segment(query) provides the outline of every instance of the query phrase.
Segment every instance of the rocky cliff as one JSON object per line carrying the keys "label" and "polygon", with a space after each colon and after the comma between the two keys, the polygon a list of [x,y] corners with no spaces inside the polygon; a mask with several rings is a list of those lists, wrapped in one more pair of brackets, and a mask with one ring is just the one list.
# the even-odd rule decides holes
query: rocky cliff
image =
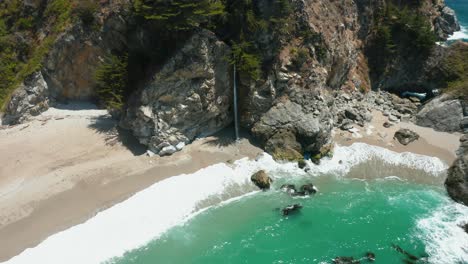
{"label": "rocky cliff", "polygon": [[456,201],[468,206],[468,135],[464,135],[460,140],[461,144],[457,154],[458,158],[450,168],[448,172],[448,176],[445,182],[446,187],[449,195]]}
{"label": "rocky cliff", "polygon": [[[305,153],[317,158],[330,152],[331,129],[348,121],[363,122],[369,119],[369,109],[357,107],[353,110],[342,108],[339,94],[382,89],[395,92],[432,90],[429,79],[431,71],[445,53],[434,47],[427,56],[420,56],[417,46],[409,46],[404,34],[435,35],[441,40],[458,28],[455,16],[441,1],[416,1],[420,4],[398,4],[402,1],[332,0],[308,1],[302,0],[278,1],[272,4],[267,0],[235,2],[249,7],[249,12],[228,13],[225,17],[235,20],[234,27],[216,17],[209,21],[194,14],[193,20],[185,21],[191,29],[175,29],[176,25],[165,24],[155,16],[142,16],[132,1],[109,1],[77,9],[75,5],[68,6],[70,17],[53,39],[48,51],[41,60],[41,66],[16,89],[9,102],[3,122],[11,124],[22,122],[46,109],[57,100],[99,100],[95,72],[106,63],[108,56],[128,57],[125,88],[116,99],[122,104],[120,111],[121,125],[129,130],[153,152],[164,155],[173,153],[196,138],[218,131],[232,122],[232,79],[237,78],[239,85],[240,123],[255,136],[265,149],[280,159],[296,160],[302,158]],[[376,57],[390,57],[379,53],[378,38],[382,28],[389,28],[394,35],[390,46],[393,60],[384,62],[381,72],[375,72]],[[243,60],[230,60],[240,47],[247,50],[240,58],[251,63],[259,72],[255,78],[241,66],[239,75],[233,76],[233,64]],[[38,0],[35,5],[24,4],[23,8],[41,14],[47,14],[50,6],[62,1],[54,0]],[[28,31],[36,36],[53,34],[45,29],[47,22],[37,25]],[[405,19],[419,27],[416,32],[400,27]],[[233,36],[239,21],[247,21],[245,31]],[[397,22],[382,14],[395,11]],[[53,22],[62,17],[57,13],[46,18]],[[401,113],[415,112],[402,104]],[[404,12],[405,8],[417,14],[419,19]],[[245,46],[235,43],[250,40]],[[9,25],[10,32],[18,29]],[[170,33],[163,28],[172,28]]]}

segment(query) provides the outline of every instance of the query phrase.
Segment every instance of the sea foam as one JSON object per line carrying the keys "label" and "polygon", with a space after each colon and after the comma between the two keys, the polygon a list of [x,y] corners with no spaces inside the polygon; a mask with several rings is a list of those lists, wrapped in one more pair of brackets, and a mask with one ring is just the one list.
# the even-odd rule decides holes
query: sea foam
{"label": "sea foam", "polygon": [[454,32],[451,36],[449,36],[447,40],[449,41],[458,40],[468,40],[468,29],[465,27],[461,26],[461,30],[459,31]]}
{"label": "sea foam", "polygon": [[445,204],[436,209],[431,215],[418,221],[417,226],[420,231],[420,238],[425,242],[426,250],[429,255],[429,263],[447,264],[460,263],[468,263],[468,234],[460,227],[468,222],[468,207],[453,202],[446,198],[447,200]]}
{"label": "sea foam", "polygon": [[[125,201],[97,214],[86,222],[51,236],[34,248],[28,249],[19,255],[6,262],[10,264],[23,263],[42,263],[53,264],[72,263],[83,264],[101,263],[122,255],[127,251],[138,248],[159,237],[170,228],[183,223],[204,209],[199,207],[199,203],[214,196],[221,196],[229,188],[242,188],[247,185],[251,187],[250,176],[259,169],[264,169],[274,177],[279,177],[283,174],[294,175],[302,177],[307,174],[294,163],[277,163],[268,154],[264,154],[256,160],[241,159],[230,165],[222,163],[210,166],[194,173],[175,176],[159,182],[136,194]],[[408,153],[398,153],[382,148],[360,143],[356,143],[348,147],[337,146],[334,151],[334,156],[323,160],[320,166],[309,164],[310,168],[309,175],[331,174],[344,175],[354,166],[373,158],[380,158],[390,164],[409,166],[426,171],[434,176],[448,168],[443,162],[436,158]],[[251,192],[252,188],[247,188],[244,194]]]}

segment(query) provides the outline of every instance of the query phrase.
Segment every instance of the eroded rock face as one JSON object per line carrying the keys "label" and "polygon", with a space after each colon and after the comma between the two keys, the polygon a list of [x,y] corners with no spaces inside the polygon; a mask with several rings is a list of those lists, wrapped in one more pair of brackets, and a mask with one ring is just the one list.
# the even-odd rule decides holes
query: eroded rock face
{"label": "eroded rock face", "polygon": [[2,124],[12,125],[21,123],[28,120],[33,116],[36,116],[48,109],[49,105],[49,91],[47,83],[45,81],[41,72],[36,72],[25,79],[22,85],[14,92],[6,110],[5,115],[2,120]]}
{"label": "eroded rock face", "polygon": [[454,200],[467,206],[468,206],[468,135],[466,134],[460,139],[461,145],[457,153],[458,158],[454,163],[449,169],[447,178],[445,184],[447,191],[450,197]]}
{"label": "eroded rock face", "polygon": [[443,95],[436,98],[424,105],[424,106],[416,116],[416,124],[422,126],[434,128],[436,130],[446,132],[457,132],[462,130],[462,122],[464,118],[464,114],[462,104],[460,100],[453,98],[449,95]]}
{"label": "eroded rock face", "polygon": [[131,129],[140,142],[148,146],[150,150],[156,153],[171,154],[177,150],[177,145],[189,143],[197,137],[209,135],[223,128],[232,121],[232,112],[230,108],[232,99],[232,88],[230,74],[230,68],[225,58],[229,55],[230,49],[226,44],[218,40],[212,32],[201,30],[193,35],[186,43],[184,47],[168,60],[161,70],[154,75],[153,81],[147,84],[143,89],[133,105],[128,109],[122,125]]}

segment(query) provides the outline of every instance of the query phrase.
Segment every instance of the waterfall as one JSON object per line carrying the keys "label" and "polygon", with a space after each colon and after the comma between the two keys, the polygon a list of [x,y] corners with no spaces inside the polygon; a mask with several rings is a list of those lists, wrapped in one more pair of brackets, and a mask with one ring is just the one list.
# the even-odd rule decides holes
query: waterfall
{"label": "waterfall", "polygon": [[234,103],[233,101],[234,109],[234,115],[235,131],[235,135],[236,141],[239,140],[239,135],[238,118],[238,114],[237,95],[237,91],[236,72],[236,64],[234,64],[233,71],[234,71],[233,78],[233,97]]}

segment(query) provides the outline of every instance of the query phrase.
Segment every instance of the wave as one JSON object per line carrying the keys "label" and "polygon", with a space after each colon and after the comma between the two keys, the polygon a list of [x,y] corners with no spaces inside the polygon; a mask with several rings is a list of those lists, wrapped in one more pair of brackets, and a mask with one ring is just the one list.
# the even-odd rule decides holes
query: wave
{"label": "wave", "polygon": [[[12,264],[23,263],[46,263],[50,264],[75,263],[101,263],[117,257],[121,257],[128,251],[138,248],[159,237],[170,228],[184,223],[207,207],[200,207],[200,203],[214,197],[230,198],[235,199],[233,195],[226,197],[226,192],[232,188],[242,190],[234,193],[238,196],[253,192],[250,176],[261,168],[265,170],[274,178],[279,178],[285,175],[294,175],[294,177],[302,177],[308,175],[294,163],[276,163],[270,155],[264,154],[255,160],[241,159],[229,165],[223,163],[210,166],[194,173],[175,176],[157,183],[131,197],[127,200],[99,213],[88,221],[51,236],[34,248],[28,249],[4,263]],[[309,163],[310,170],[309,175],[316,176],[327,174],[345,175],[353,166],[367,161],[372,157],[380,158],[390,164],[407,166],[423,170],[434,176],[448,167],[439,159],[410,153],[397,153],[383,148],[360,143],[356,143],[348,147],[337,146],[334,151],[334,156],[323,160],[319,167]]]}
{"label": "wave", "polygon": [[447,40],[449,41],[458,40],[468,40],[468,28],[461,26],[461,27],[460,31],[458,31],[454,32],[451,36],[449,36]]}
{"label": "wave", "polygon": [[417,227],[420,231],[419,234],[419,238],[425,242],[426,250],[429,255],[429,263],[447,264],[460,263],[468,263],[468,235],[461,227],[462,224],[466,224],[468,220],[468,207],[453,202],[446,198],[447,200],[445,204],[437,209],[428,217],[418,220]]}

